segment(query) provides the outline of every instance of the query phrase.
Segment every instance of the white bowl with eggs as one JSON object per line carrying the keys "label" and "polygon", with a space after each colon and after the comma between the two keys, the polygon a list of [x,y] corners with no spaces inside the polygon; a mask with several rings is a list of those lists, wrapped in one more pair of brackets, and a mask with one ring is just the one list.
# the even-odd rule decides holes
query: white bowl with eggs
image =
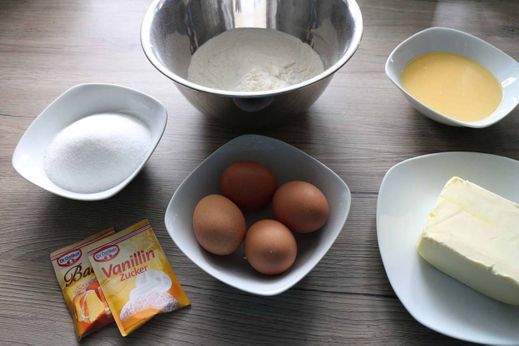
{"label": "white bowl with eggs", "polygon": [[[351,203],[351,193],[345,182],[335,173],[318,161],[300,150],[284,142],[268,137],[256,135],[243,135],[232,140],[218,149],[202,162],[181,184],[175,192],[167,208],[165,216],[165,224],[170,236],[183,253],[204,271],[219,280],[235,288],[257,295],[270,296],[282,293],[297,283],[313,269],[329,250],[342,230],[347,218]],[[312,184],[322,191],[328,201],[329,207],[329,215],[326,224],[319,230],[309,234],[296,235],[298,253],[294,264],[286,272],[276,275],[264,275],[255,271],[244,257],[243,246],[230,255],[222,256],[213,255],[203,249],[198,243],[193,230],[193,213],[196,205],[204,196],[220,193],[220,174],[231,164],[241,160],[255,161],[271,169],[276,177],[279,185],[292,180],[302,180]],[[270,207],[256,212],[244,212],[247,228],[260,219],[273,219]]]}
{"label": "white bowl with eggs", "polygon": [[[421,113],[435,121],[448,125],[476,128],[484,128],[492,125],[506,117],[519,103],[519,63],[499,49],[483,40],[467,33],[455,29],[440,27],[433,27],[416,33],[398,45],[389,56],[386,62],[385,71],[390,80],[400,89],[411,105]],[[433,109],[417,99],[404,86],[402,80],[402,74],[406,65],[414,59],[429,52],[445,52],[452,53],[466,57],[480,64],[493,75],[501,87],[502,91],[502,96],[497,108],[487,116],[479,120],[473,121],[463,121]]]}
{"label": "white bowl with eggs", "polygon": [[[135,90],[111,84],[80,84],[69,89],[52,102],[32,123],[25,132],[19,141],[12,157],[12,165],[19,174],[30,182],[54,194],[71,199],[90,201],[106,199],[114,195],[124,188],[139,172],[152,154],[159,142],[165,129],[167,121],[167,110],[160,102],[149,96]],[[75,190],[56,183],[56,179],[49,177],[48,170],[48,150],[65,131],[86,120],[89,116],[108,113],[131,119],[140,124],[146,145],[140,152],[139,159],[134,162],[122,175],[118,172],[106,172],[102,170],[91,172],[91,167],[85,167],[82,177],[90,183],[95,185],[100,179],[104,179],[103,173],[110,173],[112,181],[98,191],[85,192],[81,189]],[[95,138],[84,138],[84,142],[70,143],[79,148],[71,148],[67,141],[62,141],[60,150],[71,155],[73,160],[82,149],[81,146],[87,142],[95,144]],[[105,137],[110,137],[110,125],[122,124],[118,122],[107,122],[104,129],[99,128],[99,133],[103,133]],[[132,139],[129,133],[118,145],[118,149],[124,148]],[[67,172],[55,169],[54,174],[66,176]],[[76,127],[73,132],[81,137],[81,128]],[[110,165],[116,170],[120,169],[116,164]],[[82,180],[78,178],[77,182],[80,188]],[[53,161],[51,164],[60,164]],[[107,166],[111,163],[106,161]]]}

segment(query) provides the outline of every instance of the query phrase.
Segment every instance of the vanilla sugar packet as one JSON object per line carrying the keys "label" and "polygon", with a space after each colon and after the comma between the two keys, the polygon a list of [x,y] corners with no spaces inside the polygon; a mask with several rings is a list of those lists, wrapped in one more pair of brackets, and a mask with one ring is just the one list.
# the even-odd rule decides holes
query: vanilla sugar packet
{"label": "vanilla sugar packet", "polygon": [[156,237],[148,220],[142,220],[134,225],[111,236],[89,246],[86,250],[90,262],[122,336],[126,336],[156,315],[160,313],[170,312],[188,306],[190,302],[175,275],[161,246]]}
{"label": "vanilla sugar packet", "polygon": [[111,313],[86,254],[85,247],[105,238],[115,233],[114,228],[109,228],[93,235],[83,240],[51,253],[50,257],[56,276],[64,297],[65,302],[72,318],[76,335],[79,340],[89,334],[114,321]]}

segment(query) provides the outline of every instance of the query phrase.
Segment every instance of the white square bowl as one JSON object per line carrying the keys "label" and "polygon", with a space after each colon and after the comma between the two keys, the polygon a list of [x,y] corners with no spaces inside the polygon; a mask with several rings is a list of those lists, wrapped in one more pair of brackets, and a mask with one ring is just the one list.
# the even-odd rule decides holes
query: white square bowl
{"label": "white square bowl", "polygon": [[[292,287],[312,270],[328,251],[340,233],[348,216],[351,202],[351,196],[349,188],[339,176],[315,159],[296,148],[279,140],[257,135],[243,135],[232,140],[221,147],[204,160],[180,185],[174,194],[167,208],[165,216],[165,224],[170,236],[183,253],[203,270],[217,279],[231,286],[250,293],[267,296],[276,295]],[[287,272],[276,276],[266,276],[255,272],[245,259],[242,248],[232,255],[222,257],[213,255],[203,250],[197,242],[192,227],[192,216],[195,206],[202,197],[214,193],[219,193],[219,176],[228,165],[240,160],[252,160],[262,163],[271,169],[277,178],[279,184],[292,180],[305,180],[317,186],[325,195],[329,202],[330,212],[328,221],[322,229],[314,233],[302,236],[297,235],[298,253],[295,263]],[[273,218],[267,209],[262,213],[245,213],[248,227],[257,220],[264,218]]]}
{"label": "white square bowl", "polygon": [[[459,126],[477,128],[482,128],[490,126],[501,120],[515,108],[519,102],[519,63],[499,49],[483,40],[467,33],[458,30],[441,27],[433,27],[416,33],[398,45],[388,57],[385,67],[385,73],[389,78],[403,93],[411,105],[421,113],[435,121],[452,126]],[[478,121],[460,121],[432,109],[422,103],[407,92],[401,82],[401,75],[404,68],[409,61],[418,56],[433,51],[443,51],[465,56],[479,63],[491,72],[502,86],[503,94],[501,102],[495,111],[487,117]]]}
{"label": "white square bowl", "polygon": [[519,202],[519,162],[508,158],[488,154],[469,152],[446,152],[421,156],[400,162],[387,172],[381,184],[377,206],[377,238],[383,264],[390,283],[399,299],[411,315],[420,323],[438,332],[452,337],[471,342],[494,345],[519,345],[519,306],[513,306],[489,298],[436,269],[419,256],[416,247],[429,213],[434,207],[439,195],[445,184],[451,177],[458,176],[471,181],[514,202]]}
{"label": "white square bowl", "polygon": [[[128,184],[139,172],[151,155],[158,144],[166,127],[167,119],[167,110],[160,102],[149,96],[132,89],[110,84],[79,84],[66,91],[55,100],[32,122],[19,141],[12,157],[12,165],[19,174],[30,182],[48,191],[60,196],[72,199],[90,201],[106,199],[116,194]],[[58,186],[48,178],[44,170],[43,162],[46,149],[53,139],[62,129],[84,117],[94,114],[104,112],[125,113],[136,117],[146,124],[150,132],[151,143],[145,158],[132,174],[115,186],[107,190],[94,193],[80,193],[69,191]]]}

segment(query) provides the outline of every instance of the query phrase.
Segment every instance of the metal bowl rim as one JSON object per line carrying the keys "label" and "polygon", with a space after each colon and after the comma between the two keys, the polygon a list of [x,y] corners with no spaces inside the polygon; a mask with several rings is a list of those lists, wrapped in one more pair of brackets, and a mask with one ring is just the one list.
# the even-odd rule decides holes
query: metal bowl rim
{"label": "metal bowl rim", "polygon": [[278,89],[262,91],[231,91],[207,87],[190,81],[174,73],[160,62],[153,52],[150,38],[151,26],[155,14],[160,6],[165,0],[154,0],[148,9],[144,17],[141,27],[141,45],[147,58],[154,67],[167,77],[179,84],[190,89],[217,95],[229,97],[237,97],[254,98],[267,97],[282,94],[303,88],[318,82],[332,75],[342,67],[354,54],[358,48],[363,34],[363,18],[359,7],[355,0],[342,0],[347,3],[354,21],[354,27],[352,41],[347,50],[337,62],[319,74],[302,82]]}

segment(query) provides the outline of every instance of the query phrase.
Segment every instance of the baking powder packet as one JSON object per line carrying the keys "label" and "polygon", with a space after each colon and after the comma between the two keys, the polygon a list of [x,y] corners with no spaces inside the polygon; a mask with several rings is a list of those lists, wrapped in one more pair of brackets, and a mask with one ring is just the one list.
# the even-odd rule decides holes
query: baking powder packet
{"label": "baking powder packet", "polygon": [[89,334],[114,321],[108,306],[86,254],[85,247],[115,233],[114,228],[109,228],[91,236],[82,241],[76,243],[59,250],[53,252],[50,256],[53,267],[67,306],[72,318],[75,330],[78,340]]}
{"label": "baking powder packet", "polygon": [[148,220],[142,220],[136,224],[111,236],[89,246],[86,250],[91,264],[121,334],[125,336],[138,328],[154,316],[160,313],[170,312],[188,306],[190,302],[172,270],[167,258],[156,237]]}

